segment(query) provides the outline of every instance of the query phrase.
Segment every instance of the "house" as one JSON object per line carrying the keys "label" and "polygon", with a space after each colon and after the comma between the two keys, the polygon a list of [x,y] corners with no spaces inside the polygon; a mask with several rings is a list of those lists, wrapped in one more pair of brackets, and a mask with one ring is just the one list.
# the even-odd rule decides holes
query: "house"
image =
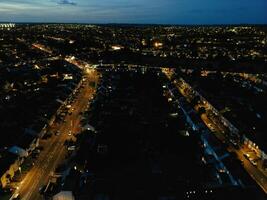
{"label": "house", "polygon": [[28,152],[22,148],[17,146],[12,146],[12,147],[8,149],[8,153],[9,152],[18,156],[21,158],[24,158],[28,156]]}
{"label": "house", "polygon": [[20,162],[19,156],[15,154],[11,153],[7,151],[2,151],[4,152],[0,152],[0,188],[5,188],[13,177],[16,171],[19,170]]}
{"label": "house", "polygon": [[91,125],[89,124],[85,124],[87,125],[83,126],[83,130],[89,130],[95,132],[96,132],[95,128]]}
{"label": "house", "polygon": [[39,138],[36,136],[28,134],[24,134],[22,138],[21,138],[17,144],[17,146],[18,146],[23,149],[29,154],[37,147],[38,147],[39,143]]}
{"label": "house", "polygon": [[62,191],[58,193],[59,194],[54,195],[52,199],[55,200],[75,200],[75,199],[71,191]]}
{"label": "house", "polygon": [[21,158],[29,157],[27,156],[31,154],[31,153],[39,144],[39,138],[36,137],[32,135],[26,134],[24,134],[21,138],[17,143],[17,144],[8,149],[9,152],[17,155]]}

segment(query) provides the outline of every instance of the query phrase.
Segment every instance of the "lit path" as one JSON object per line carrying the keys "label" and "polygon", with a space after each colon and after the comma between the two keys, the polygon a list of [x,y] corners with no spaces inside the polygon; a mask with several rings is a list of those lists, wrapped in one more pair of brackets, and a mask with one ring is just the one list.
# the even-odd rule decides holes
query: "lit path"
{"label": "lit path", "polygon": [[22,200],[36,200],[43,199],[39,193],[39,188],[46,184],[53,173],[57,165],[63,162],[66,155],[67,150],[64,146],[64,142],[72,137],[68,135],[70,129],[73,135],[77,134],[81,129],[80,123],[81,119],[80,112],[86,111],[88,104],[89,100],[96,91],[88,86],[91,80],[97,80],[98,75],[94,72],[89,73],[91,74],[86,74],[85,81],[86,87],[82,88],[77,97],[77,100],[72,104],[72,108],[74,109],[73,113],[65,118],[66,122],[57,125],[53,128],[53,132],[59,130],[61,134],[58,136],[53,135],[51,138],[46,141],[40,141],[43,143],[44,149],[40,154],[31,170],[27,174],[22,181],[20,185],[15,194],[19,194]]}

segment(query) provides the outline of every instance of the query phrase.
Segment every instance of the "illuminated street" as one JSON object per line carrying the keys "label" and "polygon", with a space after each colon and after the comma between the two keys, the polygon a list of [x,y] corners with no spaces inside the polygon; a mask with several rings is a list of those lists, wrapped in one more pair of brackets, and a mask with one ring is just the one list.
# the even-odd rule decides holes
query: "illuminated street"
{"label": "illuminated street", "polygon": [[[244,168],[263,190],[267,193],[267,176],[258,167],[253,165],[244,155],[244,154],[248,153],[245,148],[244,149],[242,145],[241,148],[237,149],[231,143],[225,136],[224,133],[226,131],[225,126],[221,123],[223,122],[215,122],[207,116],[207,113],[202,113],[204,114],[201,114],[201,118],[205,124],[210,130],[221,142],[226,143],[227,143],[228,147],[227,150],[230,152],[235,152],[238,156],[239,159],[242,163]],[[192,98],[184,92],[186,90],[176,81],[174,81],[176,86],[179,90],[182,95],[188,99]],[[209,110],[209,106],[207,106],[207,104],[200,103],[193,108],[197,111],[201,107],[205,107],[206,111],[206,112]],[[170,80],[171,75],[173,74],[171,70],[167,70],[163,69],[163,71]]]}
{"label": "illuminated street", "polygon": [[[0,2],[0,49],[0,200],[181,200],[266,200],[267,188],[267,137],[266,133],[267,109],[267,26],[258,19],[254,24],[250,24],[255,15],[248,10],[255,10],[256,6],[248,7],[247,3],[242,3],[242,9],[234,10],[235,5],[222,8],[223,1],[213,7],[209,4],[190,1],[197,9],[191,8],[186,2],[150,2],[125,0],[125,2],[88,2],[84,0],[26,1]],[[220,23],[198,24],[171,24],[179,19],[179,10],[185,3],[189,6],[184,20],[194,16],[196,22],[208,5],[209,9],[204,19]],[[234,18],[224,19],[233,15],[238,16],[238,23],[234,24]],[[107,19],[99,23],[93,21],[100,16]],[[263,0],[256,0],[261,9],[267,7],[262,5]],[[140,12],[143,5],[147,5],[144,14]],[[223,18],[213,17],[216,12]],[[122,19],[126,12],[130,18]],[[173,18],[169,24],[165,17]],[[138,13],[139,20],[133,18]],[[147,22],[138,24],[142,20]]]}
{"label": "illuminated street", "polygon": [[[45,141],[41,140],[40,145],[44,147],[44,149],[40,154],[38,158],[35,162],[33,168],[28,172],[26,176],[22,181],[19,187],[15,193],[20,195],[21,199],[26,200],[33,200],[42,199],[39,193],[39,189],[45,185],[51,176],[53,176],[53,173],[57,165],[61,163],[64,159],[66,155],[66,147],[64,146],[64,142],[79,133],[81,129],[80,122],[81,118],[80,113],[87,109],[88,101],[94,94],[95,90],[88,85],[92,80],[97,82],[97,75],[94,70],[90,75],[86,74],[84,83],[85,87],[81,89],[77,97],[77,100],[71,105],[74,110],[71,115],[67,115],[65,118],[66,122],[52,125],[54,127],[48,130],[53,133],[57,131],[61,133],[58,137],[53,134],[52,138]],[[68,135],[70,130],[73,136]]]}

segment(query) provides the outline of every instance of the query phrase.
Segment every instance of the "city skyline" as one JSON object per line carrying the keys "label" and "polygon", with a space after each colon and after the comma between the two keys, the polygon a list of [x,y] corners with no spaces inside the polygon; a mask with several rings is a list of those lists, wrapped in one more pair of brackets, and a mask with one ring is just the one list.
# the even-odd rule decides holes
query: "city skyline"
{"label": "city skyline", "polygon": [[247,0],[243,1],[239,0],[234,2],[229,0],[219,1],[205,0],[201,1],[192,0],[188,1],[182,0],[177,1],[173,0],[166,1],[160,0],[153,1],[151,0],[144,1],[138,0],[126,0],[122,1],[116,0],[109,0],[100,1],[92,0],[89,2],[85,0],[43,0],[39,1],[27,0],[20,1],[16,0],[9,1],[3,0],[0,3],[0,21],[9,22],[45,22],[68,23],[111,23],[164,24],[224,24],[267,24],[267,16],[264,11],[267,5],[266,1],[262,0],[249,1]]}

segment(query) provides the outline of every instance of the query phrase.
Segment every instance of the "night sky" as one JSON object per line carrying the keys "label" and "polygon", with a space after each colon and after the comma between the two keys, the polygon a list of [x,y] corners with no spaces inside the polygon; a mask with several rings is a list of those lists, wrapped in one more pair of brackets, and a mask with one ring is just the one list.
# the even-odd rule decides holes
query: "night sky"
{"label": "night sky", "polygon": [[241,24],[245,23],[252,24],[267,24],[267,0],[0,0],[0,21],[11,22],[66,22],[89,23],[146,23],[169,24]]}

